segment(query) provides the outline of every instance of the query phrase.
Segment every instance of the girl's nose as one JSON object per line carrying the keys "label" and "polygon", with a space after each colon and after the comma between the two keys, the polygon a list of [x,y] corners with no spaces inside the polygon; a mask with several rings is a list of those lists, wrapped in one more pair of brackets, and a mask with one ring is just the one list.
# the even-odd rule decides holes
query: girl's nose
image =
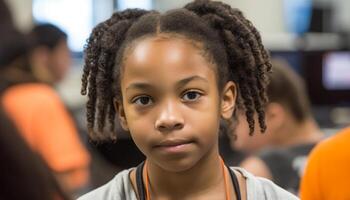
{"label": "girl's nose", "polygon": [[179,130],[183,128],[184,126],[184,120],[180,111],[179,108],[177,108],[175,103],[171,102],[168,102],[162,106],[159,117],[158,118],[155,123],[155,128],[161,132],[167,132],[175,130]]}

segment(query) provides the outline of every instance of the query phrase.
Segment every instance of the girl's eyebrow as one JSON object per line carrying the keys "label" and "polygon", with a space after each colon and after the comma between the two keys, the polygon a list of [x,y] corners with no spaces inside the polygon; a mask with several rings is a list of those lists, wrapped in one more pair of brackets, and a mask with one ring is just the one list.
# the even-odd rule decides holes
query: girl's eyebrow
{"label": "girl's eyebrow", "polygon": [[192,81],[196,80],[206,82],[204,83],[208,83],[208,80],[200,76],[196,75],[192,76],[191,76],[187,78],[185,78],[181,80],[176,83],[176,88],[180,88]]}
{"label": "girl's eyebrow", "polygon": [[133,89],[145,90],[149,89],[148,90],[153,88],[153,86],[151,84],[139,82],[140,83],[133,83],[129,85],[126,89],[126,91]]}
{"label": "girl's eyebrow", "polygon": [[[176,83],[176,88],[180,88],[192,81],[196,80],[206,82],[204,83],[208,83],[208,80],[200,76],[196,75],[185,78],[181,80]],[[135,89],[144,90],[148,90],[153,89],[153,86],[151,84],[142,82],[136,82],[138,83],[133,83],[129,85],[126,89],[126,91],[128,90]]]}

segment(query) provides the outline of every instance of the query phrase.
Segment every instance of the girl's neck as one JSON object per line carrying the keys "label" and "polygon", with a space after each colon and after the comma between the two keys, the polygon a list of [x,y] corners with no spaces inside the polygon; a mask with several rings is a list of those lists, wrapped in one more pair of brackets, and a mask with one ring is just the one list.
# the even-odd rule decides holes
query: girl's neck
{"label": "girl's neck", "polygon": [[[157,165],[149,161],[148,162],[148,170],[150,185],[150,191],[153,197],[166,197],[170,199],[180,199],[186,197],[192,199],[199,196],[204,193],[210,193],[210,191],[216,191],[217,189],[221,190],[224,189],[223,184],[223,175],[221,166],[221,162],[219,156],[217,148],[206,156],[205,156],[200,160],[191,168],[185,171],[179,172],[174,172],[166,171]],[[221,193],[224,194],[224,191]]]}

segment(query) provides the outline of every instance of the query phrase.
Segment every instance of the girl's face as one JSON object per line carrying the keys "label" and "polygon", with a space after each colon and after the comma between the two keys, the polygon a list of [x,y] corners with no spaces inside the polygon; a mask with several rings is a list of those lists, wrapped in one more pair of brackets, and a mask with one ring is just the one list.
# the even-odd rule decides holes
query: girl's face
{"label": "girl's face", "polygon": [[198,49],[188,41],[180,38],[170,38],[153,37],[140,40],[125,56],[121,76],[121,88],[123,96],[122,103],[116,103],[122,125],[125,129],[129,129],[132,137],[137,146],[147,157],[149,161],[168,171],[183,171],[189,169],[202,159],[211,155],[217,156],[218,134],[220,117],[230,118],[232,114],[235,100],[235,84],[228,81],[221,96],[218,91],[215,67],[206,60]]}

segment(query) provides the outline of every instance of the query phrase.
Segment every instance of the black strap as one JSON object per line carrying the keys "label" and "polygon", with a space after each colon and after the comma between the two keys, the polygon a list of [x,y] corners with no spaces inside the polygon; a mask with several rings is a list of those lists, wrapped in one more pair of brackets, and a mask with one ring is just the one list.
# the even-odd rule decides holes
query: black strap
{"label": "black strap", "polygon": [[[136,181],[137,189],[140,200],[144,200],[146,199],[145,194],[145,189],[143,181],[143,173],[144,162],[143,162],[137,166],[136,171]],[[233,170],[232,170],[228,167],[227,167],[230,174],[231,179],[233,184],[236,195],[236,199],[239,200],[241,200],[241,196],[239,184],[236,175]]]}
{"label": "black strap", "polygon": [[143,179],[143,172],[144,162],[143,162],[137,166],[136,171],[136,183],[137,187],[138,195],[140,199],[140,200],[144,200],[146,199],[145,197],[145,193]]}
{"label": "black strap", "polygon": [[237,176],[236,175],[234,172],[234,170],[232,170],[228,167],[227,167],[229,172],[230,172],[231,179],[233,184],[236,195],[236,199],[239,200],[241,200],[241,196],[240,189]]}

